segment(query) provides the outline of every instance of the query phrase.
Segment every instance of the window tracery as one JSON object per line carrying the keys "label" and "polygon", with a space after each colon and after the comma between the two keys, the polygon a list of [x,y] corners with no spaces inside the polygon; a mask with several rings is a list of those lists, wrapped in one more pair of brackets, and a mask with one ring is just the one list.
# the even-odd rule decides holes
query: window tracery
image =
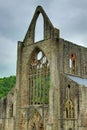
{"label": "window tracery", "polygon": [[29,74],[29,104],[48,104],[49,100],[49,93],[50,81],[50,77],[49,64],[47,59],[43,52],[37,49],[38,50],[34,52],[31,59],[30,63]]}
{"label": "window tracery", "polygon": [[73,118],[74,116],[73,106],[72,101],[68,99],[66,102],[65,106],[66,112],[66,118]]}

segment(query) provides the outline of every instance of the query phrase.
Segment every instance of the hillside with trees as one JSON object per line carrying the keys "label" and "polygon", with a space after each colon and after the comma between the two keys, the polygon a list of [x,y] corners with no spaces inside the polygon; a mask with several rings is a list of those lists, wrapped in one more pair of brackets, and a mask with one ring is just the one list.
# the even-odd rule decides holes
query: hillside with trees
{"label": "hillside with trees", "polygon": [[0,99],[8,94],[8,93],[14,86],[16,82],[16,76],[12,76],[8,77],[0,78]]}

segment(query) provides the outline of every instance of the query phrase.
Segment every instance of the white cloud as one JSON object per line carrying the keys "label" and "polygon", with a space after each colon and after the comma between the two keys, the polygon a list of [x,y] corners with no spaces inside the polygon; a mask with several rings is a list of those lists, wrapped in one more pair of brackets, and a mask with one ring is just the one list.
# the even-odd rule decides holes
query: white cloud
{"label": "white cloud", "polygon": [[16,68],[15,70],[16,66],[16,53],[17,55],[16,51],[17,53],[17,48],[16,50],[17,46],[16,42],[9,40],[11,39],[7,39],[4,37],[0,37],[0,77],[11,75],[15,74],[16,72]]}
{"label": "white cloud", "polygon": [[85,0],[61,0],[52,0],[54,1],[48,0],[45,1],[41,0],[17,0],[0,0],[0,76],[2,75],[4,76],[12,74],[14,74],[16,70],[16,51],[17,41],[19,41],[23,40],[29,25],[31,21],[35,10],[37,6],[37,5],[41,5],[47,14],[50,19],[52,23],[56,28],[60,29],[60,33],[61,37],[65,39],[76,43],[82,45],[87,46],[87,5],[87,1]]}

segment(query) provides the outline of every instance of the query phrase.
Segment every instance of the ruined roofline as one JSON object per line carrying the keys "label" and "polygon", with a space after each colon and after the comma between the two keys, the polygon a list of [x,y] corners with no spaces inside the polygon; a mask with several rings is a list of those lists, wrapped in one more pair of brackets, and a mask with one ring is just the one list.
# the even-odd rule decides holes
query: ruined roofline
{"label": "ruined roofline", "polygon": [[[48,19],[52,27],[54,28],[50,20],[46,14],[43,8],[41,7],[43,6],[37,6],[37,7],[34,14],[30,24],[27,31],[23,41],[25,41],[30,30],[31,25],[32,27],[32,22],[33,22],[35,18],[34,17],[38,14],[39,16],[40,13]],[[37,15],[37,17],[38,17],[38,16]]]}
{"label": "ruined roofline", "polygon": [[60,73],[61,75],[68,78],[76,83],[80,85],[85,85],[83,86],[87,87],[87,78],[85,77],[81,77],[76,75],[65,73]]}
{"label": "ruined roofline", "polygon": [[87,88],[87,78],[82,78],[72,75],[67,75],[68,77],[69,78],[77,83],[81,85],[85,85]]}
{"label": "ruined roofline", "polygon": [[59,30],[55,28],[54,27],[47,15],[41,6],[37,6],[37,7],[34,14],[28,29],[24,39],[23,42],[25,43],[27,40],[29,44],[35,43],[34,42],[35,32],[35,28],[37,20],[39,16],[39,14],[42,14],[43,18],[44,26],[43,24],[44,30],[44,34],[43,32],[44,36],[43,40],[44,38],[44,40],[49,39],[56,38],[54,37],[59,38]]}
{"label": "ruined roofline", "polygon": [[87,49],[87,47],[83,45],[78,44],[76,43],[63,38],[61,38],[59,39],[69,44],[74,44],[72,45],[76,46]]}

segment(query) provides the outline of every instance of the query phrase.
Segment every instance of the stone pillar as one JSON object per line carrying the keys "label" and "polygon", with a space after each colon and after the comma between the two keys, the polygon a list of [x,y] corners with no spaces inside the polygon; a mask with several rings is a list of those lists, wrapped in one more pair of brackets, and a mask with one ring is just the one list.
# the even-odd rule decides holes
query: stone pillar
{"label": "stone pillar", "polygon": [[18,43],[17,54],[17,68],[16,72],[17,70],[16,75],[16,98],[15,99],[16,101],[15,106],[16,104],[15,108],[16,106],[16,110],[15,113],[16,111],[15,120],[15,130],[20,130],[19,127],[20,123],[19,125],[19,120],[20,114],[19,116],[20,112],[20,89],[21,75],[21,63],[22,55],[23,43],[19,41]]}

